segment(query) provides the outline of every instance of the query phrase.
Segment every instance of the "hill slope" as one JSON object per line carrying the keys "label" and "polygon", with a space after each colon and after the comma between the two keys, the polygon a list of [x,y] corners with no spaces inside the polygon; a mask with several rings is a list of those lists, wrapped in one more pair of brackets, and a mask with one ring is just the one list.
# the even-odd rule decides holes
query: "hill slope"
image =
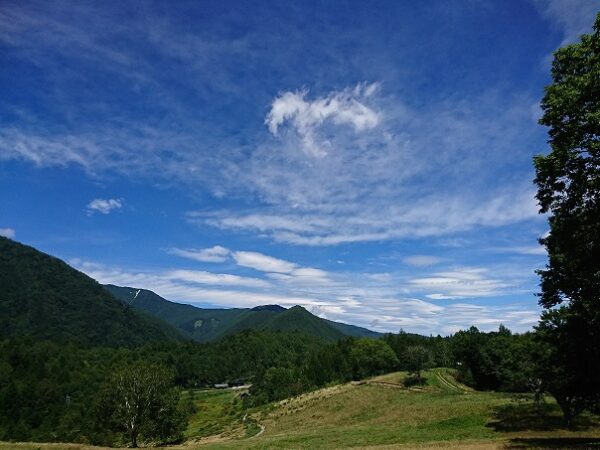
{"label": "hill slope", "polygon": [[245,329],[257,329],[291,331],[302,331],[329,340],[336,340],[345,336],[378,338],[381,334],[359,327],[322,319],[313,315],[300,306],[286,309],[278,305],[264,305],[249,309],[205,309],[169,301],[148,290],[129,287],[122,287],[111,285],[104,285],[111,294],[125,303],[164,320],[199,341],[209,341],[219,339]]}
{"label": "hill slope", "polygon": [[[553,401],[547,402],[544,417],[540,423],[531,399],[515,402],[512,393],[475,391],[457,382],[449,369],[437,368],[425,372],[426,384],[411,388],[405,388],[406,373],[393,373],[366,380],[324,388],[273,404],[266,408],[253,411],[242,408],[237,391],[211,391],[197,392],[195,398],[198,413],[191,418],[187,437],[193,439],[206,438],[204,447],[199,441],[198,448],[223,449],[247,449],[282,448],[305,449],[325,448],[384,449],[438,449],[443,448],[480,450],[484,449],[531,448],[597,448],[600,422],[597,418],[581,420],[581,426],[566,430],[561,423],[560,410]],[[206,411],[210,411],[210,428],[197,426],[207,420]]]}
{"label": "hill slope", "polygon": [[59,341],[74,341],[87,345],[130,346],[153,341],[181,339],[180,333],[168,325],[124,305],[113,297],[97,282],[58,259],[4,237],[0,237],[0,338],[22,336]]}

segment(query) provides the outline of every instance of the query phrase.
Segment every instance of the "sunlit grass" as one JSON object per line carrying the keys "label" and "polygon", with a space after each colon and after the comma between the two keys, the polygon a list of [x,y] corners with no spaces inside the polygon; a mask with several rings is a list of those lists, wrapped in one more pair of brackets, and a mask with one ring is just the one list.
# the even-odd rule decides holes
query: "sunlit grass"
{"label": "sunlit grass", "polygon": [[[207,390],[182,393],[182,402],[186,402],[190,394],[197,410],[190,418],[186,434],[187,441],[173,449],[218,448],[291,448],[295,449],[312,448],[462,448],[474,450],[500,448],[600,448],[600,424],[597,418],[585,415],[579,418],[574,429],[566,429],[556,403],[548,399],[543,417],[538,417],[529,396],[516,396],[512,394],[474,391],[456,381],[450,369],[433,369],[425,373],[425,383],[407,388],[404,383],[408,374],[400,372],[377,377],[361,382],[328,387],[264,407],[244,410],[237,390]],[[0,443],[0,450],[88,450],[96,447],[73,444],[16,444]],[[266,430],[259,434],[262,425]]]}
{"label": "sunlit grass", "polygon": [[362,383],[348,384],[317,391],[283,402],[258,419],[266,428],[265,432],[255,439],[242,442],[223,442],[211,444],[216,448],[339,448],[405,445],[454,445],[459,442],[492,448],[486,444],[502,446],[509,445],[512,438],[596,436],[600,438],[600,428],[597,421],[586,422],[584,427],[578,430],[569,430],[560,424],[559,412],[554,403],[550,402],[546,409],[549,421],[554,425],[548,430],[538,430],[531,421],[531,428],[510,429],[512,422],[504,423],[505,429],[497,426],[503,411],[521,405],[531,405],[526,399],[516,403],[513,394],[486,392],[476,392],[458,383],[449,369],[434,369],[425,374],[425,383],[420,386],[407,388],[403,385],[408,374],[396,373],[374,378]]}

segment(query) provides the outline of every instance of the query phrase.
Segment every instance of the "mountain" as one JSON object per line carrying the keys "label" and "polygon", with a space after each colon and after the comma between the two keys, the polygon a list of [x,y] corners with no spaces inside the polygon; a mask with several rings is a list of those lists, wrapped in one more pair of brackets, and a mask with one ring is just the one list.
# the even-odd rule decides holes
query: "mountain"
{"label": "mountain", "polygon": [[170,341],[183,338],[181,332],[156,318],[131,308],[114,298],[96,281],[56,258],[4,237],[0,237],[0,339],[19,336],[29,336],[33,338],[63,342],[74,341],[86,345],[121,346],[134,346],[149,342]]}
{"label": "mountain", "polygon": [[287,309],[279,305],[263,305],[248,309],[205,309],[169,301],[149,290],[111,285],[105,285],[106,290],[126,304],[162,319],[198,341],[209,341],[216,340],[246,329],[276,330],[289,331],[302,331],[329,340],[337,340],[345,336],[378,338],[381,334],[360,327],[327,320],[315,316],[301,307],[297,306]]}
{"label": "mountain", "polygon": [[378,338],[382,337],[382,333],[377,332],[361,327],[349,324],[322,319],[334,328],[339,331],[343,334],[347,336],[358,337]]}
{"label": "mountain", "polygon": [[129,287],[121,287],[113,285],[104,285],[105,289],[117,299],[134,308],[160,318],[198,341],[206,341],[213,340],[220,331],[235,322],[238,317],[248,310],[244,309],[202,309],[189,305],[171,302],[148,290]]}

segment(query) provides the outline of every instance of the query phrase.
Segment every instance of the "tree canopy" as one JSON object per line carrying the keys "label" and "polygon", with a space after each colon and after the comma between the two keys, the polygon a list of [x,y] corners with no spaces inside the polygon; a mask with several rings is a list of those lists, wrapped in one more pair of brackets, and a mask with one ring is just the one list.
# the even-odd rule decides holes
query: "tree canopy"
{"label": "tree canopy", "polygon": [[[600,13],[591,34],[582,36],[580,42],[561,48],[555,53],[552,68],[552,83],[547,88],[541,104],[544,113],[540,123],[549,127],[549,142],[551,150],[547,155],[535,157],[537,196],[542,213],[549,213],[550,233],[540,241],[547,249],[549,260],[545,269],[539,271],[541,278],[540,304],[548,309],[543,315],[537,332],[541,344],[546,346],[539,367],[547,388],[556,398],[568,421],[583,408],[600,411],[600,388],[596,380],[600,369]],[[552,309],[558,305],[564,305],[558,309]]]}
{"label": "tree canopy", "polygon": [[550,234],[541,240],[548,250],[549,260],[546,269],[540,271],[542,285],[541,302],[545,307],[551,307],[563,302],[597,304],[600,300],[600,15],[599,14],[592,34],[582,36],[581,42],[560,49],[555,53],[552,69],[552,84],[548,86],[541,104],[544,113],[540,123],[549,127],[550,154],[536,156],[534,160],[538,190],[537,197],[543,213],[550,213]]}

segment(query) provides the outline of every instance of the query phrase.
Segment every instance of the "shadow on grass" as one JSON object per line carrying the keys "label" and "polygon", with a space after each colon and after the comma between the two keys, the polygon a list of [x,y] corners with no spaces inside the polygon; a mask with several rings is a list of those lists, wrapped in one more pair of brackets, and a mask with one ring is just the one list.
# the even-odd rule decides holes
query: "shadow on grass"
{"label": "shadow on grass", "polygon": [[405,387],[407,387],[422,386],[426,384],[426,380],[425,377],[417,377],[416,375],[412,375],[407,377],[406,377],[403,383]]}
{"label": "shadow on grass", "polygon": [[583,431],[598,423],[590,416],[578,416],[568,428],[557,405],[544,405],[543,413],[539,414],[533,403],[520,403],[514,402],[497,408],[493,411],[493,419],[486,425],[498,432],[533,431],[547,431],[563,429],[568,429],[574,431]]}
{"label": "shadow on grass", "polygon": [[552,449],[556,448],[571,449],[595,449],[600,448],[600,438],[594,437],[574,437],[568,438],[515,438],[510,440],[510,442],[506,448],[511,449],[526,449],[530,448],[541,449]]}

